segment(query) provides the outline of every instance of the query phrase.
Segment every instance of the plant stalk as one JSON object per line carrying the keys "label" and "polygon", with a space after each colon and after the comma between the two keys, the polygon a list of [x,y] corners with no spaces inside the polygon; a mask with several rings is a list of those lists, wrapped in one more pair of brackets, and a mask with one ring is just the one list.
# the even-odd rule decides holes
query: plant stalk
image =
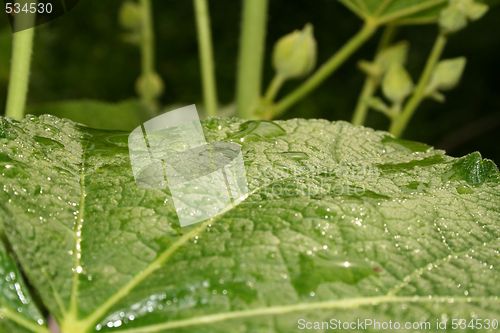
{"label": "plant stalk", "polygon": [[[372,97],[377,90],[380,84],[376,79],[369,75],[367,75],[363,88],[358,100],[353,117],[351,121],[353,125],[363,125],[365,122],[368,110],[368,107],[365,102],[368,98]],[[386,48],[390,45],[394,37],[396,31],[397,26],[393,25],[388,25],[385,29],[380,41],[376,54],[374,59],[377,59],[378,55]]]}
{"label": "plant stalk", "polygon": [[218,107],[217,96],[217,91],[213,53],[212,36],[210,24],[210,17],[207,0],[193,0],[195,9],[198,37],[198,41],[200,52],[200,58],[203,89],[204,102],[207,116],[216,116]]}
{"label": "plant stalk", "polygon": [[29,84],[30,67],[34,36],[34,28],[23,30],[13,34],[13,44],[8,92],[5,117],[10,117],[21,120],[24,116]]}
{"label": "plant stalk", "polygon": [[276,104],[274,116],[280,115],[315,89],[341,66],[350,56],[374,34],[378,26],[376,21],[367,20],[361,30],[352,38],[337,52],[311,76],[300,86]]}
{"label": "plant stalk", "polygon": [[389,129],[390,133],[397,137],[401,136],[415,111],[425,97],[425,89],[429,81],[435,67],[440,58],[446,44],[447,38],[444,34],[440,33],[437,38],[434,45],[423,72],[420,78],[416,88],[412,96],[406,104],[400,116],[393,120]]}
{"label": "plant stalk", "polygon": [[368,107],[365,101],[369,98],[372,97],[377,90],[379,83],[375,78],[371,76],[367,76],[356,106],[354,114],[351,122],[355,126],[360,125],[364,125],[368,111]]}
{"label": "plant stalk", "polygon": [[283,77],[279,74],[276,74],[270,84],[266,92],[264,99],[266,103],[272,103],[284,82],[285,81]]}
{"label": "plant stalk", "polygon": [[237,82],[237,101],[238,115],[240,118],[249,119],[254,117],[253,112],[259,101],[261,93],[263,62],[265,43],[268,0],[243,0],[243,16],[239,55],[238,73]]}
{"label": "plant stalk", "polygon": [[154,41],[155,39],[153,25],[152,7],[151,0],[140,0],[141,7],[143,11],[142,33],[141,44],[141,55],[142,53],[141,61],[142,77],[145,82],[148,82],[148,86],[145,92],[141,96],[142,102],[150,111],[154,109],[155,95],[155,88],[152,83],[152,78],[155,72],[155,48]]}

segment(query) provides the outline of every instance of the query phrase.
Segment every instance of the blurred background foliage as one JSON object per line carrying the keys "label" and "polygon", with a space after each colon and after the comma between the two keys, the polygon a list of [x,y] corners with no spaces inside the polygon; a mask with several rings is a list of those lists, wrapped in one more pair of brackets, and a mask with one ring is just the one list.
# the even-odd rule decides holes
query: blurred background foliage
{"label": "blurred background foliage", "polygon": [[[75,9],[62,17],[37,28],[27,113],[37,114],[50,113],[95,127],[130,130],[149,118],[136,100],[134,85],[140,73],[140,52],[138,48],[123,41],[123,32],[118,23],[118,14],[122,0],[82,0]],[[500,165],[499,128],[500,124],[500,6],[495,6],[500,0],[491,0],[492,7],[485,17],[451,37],[442,58],[466,57],[468,61],[462,81],[457,88],[447,93],[447,102],[443,104],[428,100],[423,103],[411,121],[404,138],[424,142],[447,151],[451,156],[461,156],[477,150]],[[192,1],[153,1],[156,38],[157,71],[165,81],[165,92],[160,100],[166,110],[193,103],[202,104],[202,95],[195,21]],[[263,87],[267,86],[274,74],[271,64],[271,53],[274,43],[282,36],[311,22],[318,45],[318,64],[323,63],[360,29],[361,21],[336,0],[270,0]],[[281,118],[319,118],[350,121],[365,75],[357,69],[356,64],[359,59],[372,60],[382,31],[371,40],[320,87],[286,113]],[[241,1],[218,0],[210,2],[210,7],[220,106],[231,105],[234,99],[241,9]],[[414,80],[418,79],[436,36],[437,25],[400,27],[396,40],[408,40],[410,44],[408,69]],[[2,114],[5,103],[10,58],[12,33],[5,15],[0,15],[0,109]],[[382,114],[370,111],[365,126],[386,130],[390,121]],[[288,81],[278,95],[283,96],[298,85],[301,81]],[[231,106],[222,111],[222,115],[231,115]],[[75,100],[87,100],[83,104]]]}

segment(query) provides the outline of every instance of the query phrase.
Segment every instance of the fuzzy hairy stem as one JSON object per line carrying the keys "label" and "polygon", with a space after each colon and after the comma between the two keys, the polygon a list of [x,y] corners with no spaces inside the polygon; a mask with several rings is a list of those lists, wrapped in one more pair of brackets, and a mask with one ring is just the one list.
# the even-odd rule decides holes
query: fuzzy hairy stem
{"label": "fuzzy hairy stem", "polygon": [[253,117],[253,112],[259,101],[261,93],[263,62],[265,42],[267,13],[268,7],[268,0],[243,0],[243,16],[239,55],[238,73],[237,82],[237,98],[238,117],[248,119]]}

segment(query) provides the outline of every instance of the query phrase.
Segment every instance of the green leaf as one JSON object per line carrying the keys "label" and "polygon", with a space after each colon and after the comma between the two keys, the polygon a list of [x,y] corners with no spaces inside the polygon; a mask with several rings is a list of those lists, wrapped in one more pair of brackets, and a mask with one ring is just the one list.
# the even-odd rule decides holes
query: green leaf
{"label": "green leaf", "polygon": [[[355,13],[362,18],[375,18],[383,23],[396,22],[399,24],[422,24],[435,23],[438,19],[440,13],[448,4],[448,0],[338,0]],[[485,1],[477,1],[472,5],[466,5],[471,7],[468,11],[470,17],[480,17],[485,11],[486,6],[482,3],[492,4],[495,2],[491,0]]]}
{"label": "green leaf", "polygon": [[74,101],[67,101],[33,105],[28,106],[26,113],[37,116],[45,114],[50,114],[62,118],[66,118],[90,127],[99,129],[116,130],[132,130],[139,126],[144,122],[148,120],[148,115],[138,100],[129,100],[115,103],[87,100],[78,100]]}
{"label": "green leaf", "polygon": [[[434,328],[437,321],[448,320],[447,332],[452,332],[451,319],[500,318],[500,224],[500,191],[498,168],[475,154],[459,160],[423,144],[396,139],[386,133],[347,123],[297,119],[272,123],[245,122],[237,119],[210,118],[202,123],[207,142],[228,141],[255,133],[259,140],[243,140],[242,148],[250,193],[247,199],[221,216],[181,229],[168,190],[144,190],[135,184],[128,154],[127,132],[93,130],[48,115],[16,121],[2,117],[0,128],[0,218],[7,237],[23,269],[50,313],[58,320],[64,333],[105,332],[297,332],[301,318],[308,322],[374,320],[381,322],[429,322]],[[371,325],[366,332],[380,332]]]}
{"label": "green leaf", "polygon": [[0,242],[0,331],[13,333],[34,332],[48,332],[45,325],[45,321],[36,305],[35,305],[12,256],[8,254],[2,242]]}
{"label": "green leaf", "polygon": [[449,6],[441,11],[439,18],[439,24],[443,33],[447,34],[456,32],[466,27],[468,23],[466,18],[468,18],[472,21],[478,20],[488,12],[489,6],[485,4],[476,2],[473,0],[450,0]]}
{"label": "green leaf", "polygon": [[484,16],[489,9],[489,6],[486,5],[481,3],[469,1],[465,2],[466,10],[467,15],[470,20],[474,21],[479,19]]}
{"label": "green leaf", "polygon": [[459,31],[466,27],[468,23],[467,20],[467,16],[465,12],[462,8],[462,6],[456,5],[452,5],[445,9],[441,11],[439,19],[439,24],[442,30],[445,34],[452,33]]}
{"label": "green leaf", "polygon": [[437,8],[442,8],[447,1],[448,0],[338,0],[341,2],[361,17],[375,17],[385,22],[389,22],[404,19],[410,17],[414,18],[419,18],[422,14],[426,15],[429,10],[434,10]]}

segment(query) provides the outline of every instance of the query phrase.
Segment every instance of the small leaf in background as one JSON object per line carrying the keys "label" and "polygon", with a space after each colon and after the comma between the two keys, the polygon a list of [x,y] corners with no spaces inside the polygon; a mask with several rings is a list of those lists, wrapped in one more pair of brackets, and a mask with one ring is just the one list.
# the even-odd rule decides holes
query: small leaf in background
{"label": "small leaf in background", "polygon": [[444,34],[453,33],[459,31],[467,26],[467,17],[463,10],[458,6],[449,6],[442,11],[439,18],[439,23],[442,30]]}
{"label": "small leaf in background", "polygon": [[358,68],[367,75],[372,77],[377,78],[381,77],[383,74],[383,68],[375,63],[365,60],[360,60],[358,63]]}
{"label": "small leaf in background", "polygon": [[446,99],[445,95],[437,91],[435,91],[428,94],[429,98],[431,98],[436,101],[442,103],[443,103],[447,100]]}
{"label": "small leaf in background", "polygon": [[439,24],[443,33],[446,34],[454,33],[466,27],[468,23],[467,18],[473,21],[479,19],[487,12],[489,7],[485,4],[474,2],[474,0],[449,0],[449,6],[441,11],[439,18]]}
{"label": "small leaf in background", "polygon": [[296,30],[293,32],[280,38],[276,43],[273,52],[273,63],[275,71],[279,75],[285,80],[295,78],[299,78],[308,75],[314,68],[316,64],[317,52],[317,44],[313,34],[313,26],[307,23],[302,31]]}
{"label": "small leaf in background", "polygon": [[476,2],[471,0],[469,1],[465,0],[463,2],[466,9],[466,13],[469,19],[473,21],[477,20],[484,16],[489,9],[489,6],[485,4]]}
{"label": "small leaf in background", "polygon": [[377,97],[372,97],[367,99],[366,98],[365,102],[367,105],[375,110],[384,113],[389,117],[393,116],[391,114],[390,108],[385,104],[381,98]]}
{"label": "small leaf in background", "polygon": [[426,89],[427,94],[433,94],[437,90],[445,91],[450,90],[457,86],[465,68],[467,62],[465,57],[458,57],[458,58],[443,60],[439,62],[434,71],[428,85]]}
{"label": "small leaf in background", "polygon": [[401,103],[410,95],[413,90],[414,86],[413,82],[409,74],[403,66],[402,64],[395,62],[390,65],[390,66],[383,80],[382,85],[382,90],[386,98],[390,100],[394,103]]}

